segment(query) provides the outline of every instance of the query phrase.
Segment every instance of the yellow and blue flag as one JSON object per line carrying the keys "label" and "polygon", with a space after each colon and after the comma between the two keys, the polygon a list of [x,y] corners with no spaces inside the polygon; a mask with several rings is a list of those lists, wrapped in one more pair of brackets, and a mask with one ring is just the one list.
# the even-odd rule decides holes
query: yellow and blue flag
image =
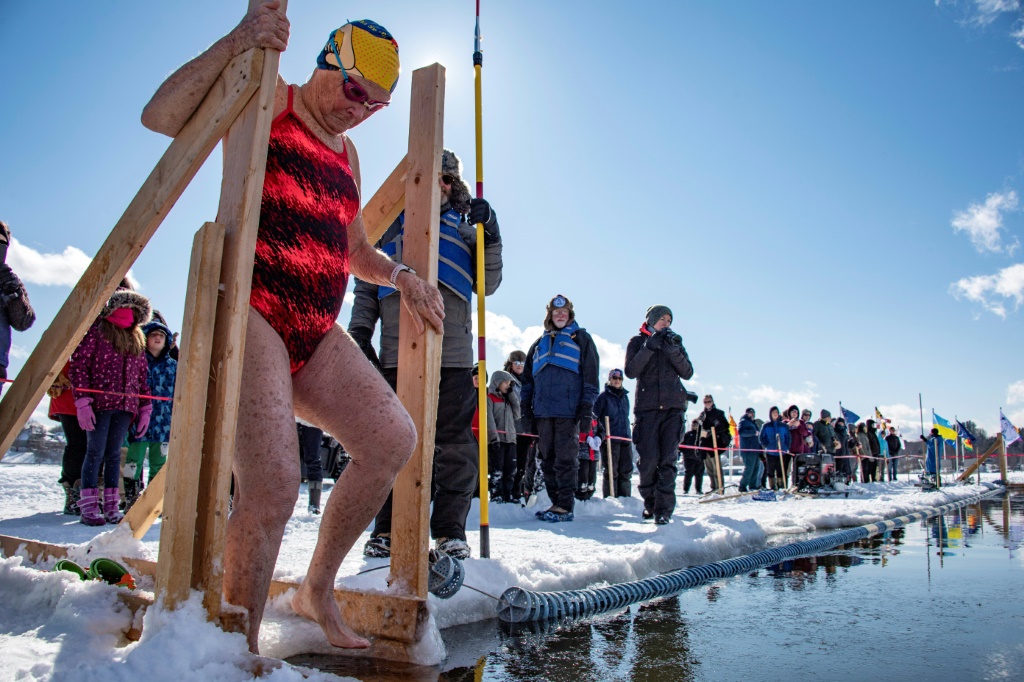
{"label": "yellow and blue flag", "polygon": [[948,442],[955,443],[957,437],[957,433],[948,420],[945,419],[936,414],[933,409],[933,427],[937,429],[940,436]]}

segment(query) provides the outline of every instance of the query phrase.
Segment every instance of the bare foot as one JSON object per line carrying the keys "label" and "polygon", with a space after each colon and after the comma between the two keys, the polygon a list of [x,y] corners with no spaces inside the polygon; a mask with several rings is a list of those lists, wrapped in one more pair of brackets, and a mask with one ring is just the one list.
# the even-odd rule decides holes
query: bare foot
{"label": "bare foot", "polygon": [[354,649],[363,649],[370,647],[370,642],[354,633],[342,620],[340,612],[331,590],[325,591],[322,596],[310,594],[311,590],[305,582],[300,585],[291,601],[292,608],[298,615],[318,623],[321,627],[331,645],[339,648]]}

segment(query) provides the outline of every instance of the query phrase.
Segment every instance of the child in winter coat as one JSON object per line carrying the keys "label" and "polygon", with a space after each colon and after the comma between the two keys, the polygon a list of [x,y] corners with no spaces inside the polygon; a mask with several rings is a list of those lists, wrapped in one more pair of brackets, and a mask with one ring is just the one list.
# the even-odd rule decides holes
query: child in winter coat
{"label": "child in winter coat", "polygon": [[516,469],[516,423],[521,417],[519,395],[512,387],[513,377],[507,372],[500,370],[493,373],[488,388],[487,414],[488,446],[491,499],[496,502],[514,502],[513,486]]}
{"label": "child in winter coat", "polygon": [[[82,523],[95,526],[120,522],[118,480],[121,470],[120,449],[130,426],[135,423],[137,437],[142,438],[147,430],[153,409],[149,394],[146,340],[140,325],[150,320],[151,308],[147,298],[131,290],[118,290],[112,296],[72,356],[69,375],[73,388],[79,425],[87,432],[87,448],[81,476],[82,486],[79,503]],[[104,490],[101,504],[98,478],[101,462],[104,469]]]}
{"label": "child in winter coat", "polygon": [[143,464],[148,454],[149,468],[147,483],[151,482],[166,462],[169,439],[173,397],[175,386],[177,361],[169,355],[172,335],[166,324],[154,319],[141,328],[146,338],[146,357],[148,364],[148,383],[151,396],[169,399],[152,401],[152,416],[144,437],[137,434],[131,440],[123,469],[126,510],[132,506],[144,487],[142,483]]}
{"label": "child in winter coat", "polygon": [[581,432],[579,438],[577,488],[575,494],[575,498],[580,501],[585,501],[591,499],[596,489],[597,468],[601,450],[601,444],[604,437],[604,428],[595,417],[591,423],[591,428],[586,432]]}

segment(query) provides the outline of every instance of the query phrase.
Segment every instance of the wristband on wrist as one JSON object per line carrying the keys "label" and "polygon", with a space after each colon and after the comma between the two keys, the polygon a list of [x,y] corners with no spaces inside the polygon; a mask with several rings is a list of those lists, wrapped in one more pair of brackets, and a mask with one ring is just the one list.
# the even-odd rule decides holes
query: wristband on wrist
{"label": "wristband on wrist", "polygon": [[389,281],[391,287],[397,289],[397,276],[403,271],[407,271],[414,275],[417,273],[410,267],[400,263],[395,266],[390,276]]}

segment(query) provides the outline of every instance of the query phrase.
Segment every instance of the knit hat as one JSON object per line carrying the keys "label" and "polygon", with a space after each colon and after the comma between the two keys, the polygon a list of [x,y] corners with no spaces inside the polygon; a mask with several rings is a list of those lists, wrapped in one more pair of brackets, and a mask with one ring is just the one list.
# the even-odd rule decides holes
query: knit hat
{"label": "knit hat", "polygon": [[336,70],[342,69],[351,74],[356,74],[369,83],[378,87],[385,94],[393,93],[398,81],[400,70],[397,42],[385,28],[370,20],[359,20],[350,22],[331,32],[326,44],[317,58],[317,67],[321,69]]}
{"label": "knit hat", "polygon": [[746,408],[744,413],[747,414],[755,414],[755,411],[753,407],[749,407],[747,408]]}
{"label": "knit hat", "polygon": [[565,295],[558,294],[549,301],[546,308],[546,315],[543,327],[550,332],[558,328],[553,324],[552,317],[552,311],[558,308],[564,308],[568,310],[569,314],[569,319],[567,324],[572,323],[575,319],[573,304]]}
{"label": "knit hat", "polygon": [[621,379],[624,377],[622,369],[617,368],[610,370],[608,377],[609,381],[613,378],[617,378]]}
{"label": "knit hat", "polygon": [[168,341],[170,340],[172,335],[170,329],[162,322],[155,319],[142,326],[143,333],[148,337],[151,332],[159,332],[163,333]]}
{"label": "knit hat", "polygon": [[647,309],[646,317],[646,321],[649,326],[653,327],[658,320],[664,315],[667,314],[674,320],[674,316],[670,308],[664,305],[654,305]]}
{"label": "knit hat", "polygon": [[452,175],[453,180],[449,197],[449,203],[454,210],[463,215],[468,215],[471,196],[470,187],[462,177],[463,169],[462,162],[452,150],[444,149],[442,153],[441,164],[441,173]]}
{"label": "knit hat", "polygon": [[824,409],[823,408],[820,412],[820,418],[824,419],[827,418],[831,418],[831,414],[828,410]]}

